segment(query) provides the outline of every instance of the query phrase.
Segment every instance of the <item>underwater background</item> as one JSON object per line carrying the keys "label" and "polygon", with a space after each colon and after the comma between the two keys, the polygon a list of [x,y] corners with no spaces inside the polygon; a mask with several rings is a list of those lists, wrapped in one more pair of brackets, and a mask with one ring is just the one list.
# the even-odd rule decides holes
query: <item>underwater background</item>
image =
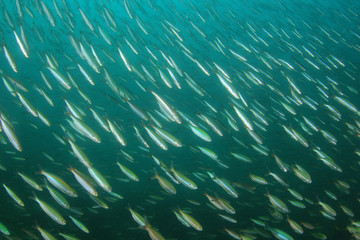
{"label": "underwater background", "polygon": [[[225,0],[196,1],[188,0],[174,1],[130,0],[113,1],[25,0],[2,0],[0,13],[0,123],[0,182],[5,185],[0,190],[0,239],[360,239],[359,205],[360,121],[359,73],[360,57],[360,1]],[[41,186],[41,191],[34,188],[20,174],[28,177]],[[56,200],[49,192],[51,188],[61,198]],[[75,191],[77,196],[70,196],[68,187]],[[61,207],[63,197],[69,202]],[[63,218],[67,224],[58,224]]]}

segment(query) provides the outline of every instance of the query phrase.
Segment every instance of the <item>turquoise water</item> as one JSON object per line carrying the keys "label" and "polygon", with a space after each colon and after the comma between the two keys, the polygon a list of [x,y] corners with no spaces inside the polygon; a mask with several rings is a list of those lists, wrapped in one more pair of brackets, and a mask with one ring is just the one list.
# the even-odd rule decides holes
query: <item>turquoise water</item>
{"label": "turquoise water", "polygon": [[[0,222],[6,226],[12,239],[42,239],[37,225],[60,240],[59,232],[83,239],[151,239],[149,232],[158,232],[166,239],[233,239],[237,237],[245,239],[276,239],[276,228],[289,235],[286,239],[356,239],[360,232],[352,223],[358,221],[359,207],[358,192],[360,122],[359,71],[360,58],[359,3],[354,1],[208,1],[38,1],[1,1],[0,99],[1,123],[0,166],[0,181],[12,190],[25,204],[20,207],[5,189],[1,188]],[[78,146],[88,158],[92,165],[108,182],[113,192],[122,195],[116,198],[100,186],[77,157],[71,144]],[[105,209],[96,203],[68,169],[71,166],[86,175],[101,199],[109,207]],[[70,197],[39,174],[42,169],[59,177],[77,192],[78,198]],[[66,220],[66,225],[61,225],[51,219],[34,199],[34,195],[51,206]],[[45,189],[45,181],[67,199],[71,209],[62,208]],[[202,227],[202,232],[186,225],[195,223],[183,218],[184,225],[174,216],[179,209],[193,217]],[[171,169],[171,165],[196,184],[196,190],[185,186]],[[177,189],[173,195],[156,180],[154,170]],[[132,218],[128,206],[147,219],[149,225],[142,227]],[[43,191],[36,191],[19,176],[19,171],[43,186]],[[118,161],[137,175],[140,181],[133,181],[117,166]],[[91,232],[83,233],[68,216],[77,217]],[[284,212],[268,196],[276,196],[289,209]],[[287,221],[288,217],[300,225],[304,232],[300,234]],[[182,143],[180,147],[165,140],[168,133]],[[125,140],[118,140],[109,126],[110,121]],[[42,113],[50,124],[31,114],[28,109]],[[300,193],[304,199],[297,199],[289,193],[288,188]],[[93,116],[92,109],[104,120],[106,128]],[[302,202],[306,208],[295,207],[288,200]],[[211,157],[198,147],[206,148],[218,157]],[[259,177],[267,181],[266,186],[255,181]],[[92,77],[88,81],[79,66]],[[94,141],[86,135],[98,136],[101,140]],[[254,219],[263,221],[263,226],[254,223]],[[68,90],[58,79],[68,82]],[[284,172],[276,158],[288,169]],[[322,207],[319,202],[327,204],[332,209]],[[215,200],[209,201],[205,194],[212,196]],[[24,103],[23,96],[34,107]],[[219,214],[228,216],[231,220],[222,218]],[[16,150],[16,142],[23,147]],[[196,132],[191,125],[201,129]],[[277,180],[269,172],[282,179]],[[141,141],[136,128],[145,142]],[[158,133],[151,138],[150,132]],[[17,42],[14,32],[20,37]]]}

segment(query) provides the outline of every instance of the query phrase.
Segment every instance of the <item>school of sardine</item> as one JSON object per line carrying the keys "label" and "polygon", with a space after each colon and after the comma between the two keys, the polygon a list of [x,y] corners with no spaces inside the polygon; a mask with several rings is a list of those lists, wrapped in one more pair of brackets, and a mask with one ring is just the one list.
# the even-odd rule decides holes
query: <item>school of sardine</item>
{"label": "school of sardine", "polygon": [[124,0],[115,1],[47,0],[0,0],[0,78],[0,179],[3,186],[1,190],[0,230],[1,239],[224,239],[277,239],[281,240],[304,239],[360,239],[360,218],[359,214],[360,126],[359,66],[360,62],[360,4],[353,1],[297,1],[275,0],[180,1]]}

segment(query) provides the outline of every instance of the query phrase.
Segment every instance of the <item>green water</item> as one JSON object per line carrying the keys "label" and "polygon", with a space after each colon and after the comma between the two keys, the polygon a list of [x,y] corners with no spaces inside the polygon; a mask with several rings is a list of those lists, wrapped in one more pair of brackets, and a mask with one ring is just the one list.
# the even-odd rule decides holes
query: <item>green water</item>
{"label": "green water", "polygon": [[[2,0],[1,5],[0,30],[1,49],[0,54],[0,105],[2,128],[0,150],[0,181],[12,189],[26,206],[20,207],[2,187],[0,191],[0,220],[9,230],[11,239],[42,239],[36,224],[60,240],[59,232],[83,239],[151,239],[146,230],[158,231],[165,239],[234,239],[224,229],[255,239],[275,239],[275,229],[280,229],[295,239],[317,239],[314,234],[322,233],[329,239],[356,239],[360,234],[351,234],[347,229],[359,215],[358,189],[360,120],[359,75],[360,53],[359,5],[357,1],[198,1],[90,1],[46,0],[10,1]],[[123,200],[112,196],[92,180],[100,199],[109,206],[105,209],[96,204],[68,169],[70,165],[90,178],[87,168],[75,155],[69,142],[70,138],[86,154],[92,165],[109,183],[113,192],[121,195]],[[58,190],[69,202],[71,209],[62,208],[45,189],[40,192],[28,185],[16,172],[24,173],[43,186],[46,178],[39,173],[41,169],[60,177],[77,192],[78,197],[73,198]],[[182,142],[179,148],[158,136],[168,148],[163,150],[148,133],[145,127],[155,132],[153,126],[163,129]],[[33,199],[34,193],[66,219],[66,225],[60,225],[51,219]],[[120,131],[126,144],[122,144],[95,119],[90,109],[96,110],[108,126],[107,118]],[[202,232],[183,225],[174,214],[179,208],[189,214],[203,227]],[[83,123],[100,137],[101,143],[93,142],[75,123],[76,113],[80,113]],[[217,199],[224,199],[236,210],[235,215],[217,208],[205,197],[205,193]],[[172,166],[196,184],[197,189],[193,190],[178,182],[170,170]],[[275,217],[276,208],[269,200],[267,193],[278,197],[290,211]],[[175,187],[177,194],[168,194],[154,177],[154,169]],[[33,117],[20,99],[21,95],[52,124],[48,126],[38,117]],[[147,230],[139,226],[128,210],[129,206],[149,221]],[[21,153],[15,149],[5,128],[11,124],[22,147]],[[337,212],[333,220],[323,216],[319,201],[326,203]],[[231,185],[237,193],[237,199],[231,196],[217,179],[210,179],[209,172]],[[269,172],[274,173],[305,199],[299,201],[289,193],[286,186],[272,177]],[[130,180],[117,166],[118,161],[138,176],[139,182]],[[62,74],[72,88],[67,90],[50,71],[49,67]],[[306,170],[311,178],[310,185],[296,175],[297,165]],[[91,233],[85,234],[70,220],[70,215],[84,223]],[[212,140],[205,141],[190,129],[189,124],[194,124]],[[299,224],[305,233],[297,234],[287,221],[287,217]],[[333,161],[327,166],[313,150],[319,150]],[[251,179],[250,174],[263,178],[269,183],[262,186]],[[208,148],[217,155],[216,160],[203,153],[198,147]],[[232,153],[241,154],[251,159],[250,163],[236,159]],[[306,205],[304,209],[293,206],[288,200],[298,201]],[[288,170],[284,172],[274,158],[279,157]],[[345,206],[354,213],[354,218],[344,212],[340,206]],[[266,226],[256,225],[251,219],[263,220]],[[137,105],[145,120],[128,103]],[[225,220],[219,214],[230,216],[236,223]],[[92,80],[87,80],[79,65],[91,76]],[[140,141],[134,127],[138,129],[145,142]],[[332,199],[325,191],[333,193],[338,199]],[[152,157],[163,162],[159,166]],[[76,110],[72,112],[65,100]],[[16,40],[14,30],[21,40]],[[178,115],[181,123],[175,122]],[[45,96],[51,99],[53,107]]]}

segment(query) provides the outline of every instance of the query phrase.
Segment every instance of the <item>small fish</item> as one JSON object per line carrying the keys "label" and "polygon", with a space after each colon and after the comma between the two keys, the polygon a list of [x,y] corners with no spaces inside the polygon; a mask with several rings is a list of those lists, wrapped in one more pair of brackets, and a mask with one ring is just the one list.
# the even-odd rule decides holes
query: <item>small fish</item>
{"label": "small fish", "polygon": [[38,203],[41,208],[50,218],[56,222],[61,225],[65,225],[66,223],[65,219],[53,208],[45,202],[41,200],[35,195],[34,196],[34,200]]}
{"label": "small fish", "polygon": [[53,188],[45,181],[45,186],[48,190],[50,194],[57,203],[61,206],[66,209],[69,209],[70,207],[70,206],[67,200],[57,191]]}
{"label": "small fish", "polygon": [[176,194],[176,190],[175,188],[169,181],[162,177],[158,175],[158,174],[155,168],[154,167],[155,176],[151,179],[157,179],[160,185],[167,193],[172,194]]}
{"label": "small fish", "polygon": [[0,116],[1,127],[5,133],[7,137],[12,144],[15,148],[17,150],[20,152],[22,152],[23,149],[21,144],[18,138],[14,128],[3,118],[2,113]]}
{"label": "small fish", "polygon": [[121,163],[117,162],[117,164],[123,173],[132,180],[138,182],[139,180],[138,176],[135,174],[133,172],[123,165]]}
{"label": "small fish", "polygon": [[8,236],[10,235],[10,232],[6,226],[1,222],[0,223],[0,232]]}
{"label": "small fish", "polygon": [[200,223],[187,213],[180,209],[178,211],[186,222],[192,227],[197,230],[202,232],[203,228]]}
{"label": "small fish", "polygon": [[94,179],[99,186],[105,190],[105,191],[110,192],[112,191],[112,189],[110,185],[104,177],[93,167],[92,168],[88,168],[88,171],[93,179]]}
{"label": "small fish", "polygon": [[16,193],[7,186],[4,183],[3,186],[11,198],[19,205],[23,207],[25,206],[23,202],[16,194]]}
{"label": "small fish", "polygon": [[98,194],[96,190],[91,183],[88,178],[84,173],[82,173],[74,168],[70,167],[68,170],[72,173],[80,185],[89,193],[94,196],[98,196]]}
{"label": "small fish", "polygon": [[22,173],[18,172],[18,175],[27,183],[32,187],[37,190],[40,191],[44,190],[42,188],[36,181]]}
{"label": "small fish", "polygon": [[56,175],[49,172],[47,172],[41,169],[39,173],[39,174],[44,175],[49,182],[58,189],[64,193],[71,197],[77,197],[78,195],[76,191],[66,183],[66,182]]}
{"label": "small fish", "polygon": [[40,233],[43,238],[43,239],[48,240],[56,240],[56,238],[51,234],[47,231],[43,229],[38,225],[37,224],[35,228],[40,232]]}
{"label": "small fish", "polygon": [[129,210],[131,214],[133,219],[138,223],[140,227],[144,227],[146,224],[145,218],[141,216],[138,212],[134,211],[130,206],[129,204],[128,209]]}
{"label": "small fish", "polygon": [[89,231],[87,227],[81,222],[77,219],[71,216],[69,216],[69,217],[79,229],[86,233],[89,233]]}
{"label": "small fish", "polygon": [[279,198],[268,193],[265,195],[269,198],[270,202],[275,209],[283,213],[288,213],[289,211],[289,210],[285,203],[279,199]]}
{"label": "small fish", "polygon": [[175,170],[173,166],[172,166],[170,170],[174,175],[177,180],[182,184],[188,188],[193,189],[191,190],[195,190],[197,189],[197,185],[191,180],[181,173],[179,171]]}

